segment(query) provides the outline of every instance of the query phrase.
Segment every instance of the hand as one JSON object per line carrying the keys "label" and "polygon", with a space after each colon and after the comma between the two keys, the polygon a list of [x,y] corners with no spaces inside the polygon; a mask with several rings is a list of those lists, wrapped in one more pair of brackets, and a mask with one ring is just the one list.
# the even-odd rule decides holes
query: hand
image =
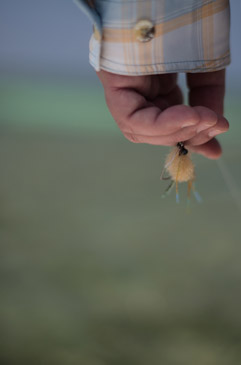
{"label": "hand", "polygon": [[125,137],[129,140],[135,143],[145,143],[157,145],[174,145],[178,142],[183,141],[190,149],[207,157],[213,159],[219,158],[221,154],[221,149],[220,145],[214,137],[219,134],[228,130],[229,125],[226,119],[222,116],[223,112],[223,104],[225,84],[225,70],[207,73],[187,74],[187,81],[189,89],[189,102],[190,106],[182,105],[182,94],[177,82],[177,74],[164,74],[145,76],[125,76],[114,74],[102,70],[97,73],[104,87],[107,104],[112,115]]}

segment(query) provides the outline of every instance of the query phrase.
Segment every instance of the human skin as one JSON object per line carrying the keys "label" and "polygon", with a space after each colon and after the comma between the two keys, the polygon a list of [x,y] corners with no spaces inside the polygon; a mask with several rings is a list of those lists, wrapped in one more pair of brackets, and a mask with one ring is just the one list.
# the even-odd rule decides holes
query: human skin
{"label": "human skin", "polygon": [[211,159],[215,159],[219,158],[222,152],[220,144],[214,137],[227,131],[229,127],[228,121],[223,116],[223,106],[225,90],[225,70],[205,73],[188,73],[186,77],[189,90],[189,106],[182,104],[183,100],[182,93],[177,83],[177,73],[142,76],[124,76],[111,73],[101,70],[97,74],[104,88],[107,105],[112,115],[123,134],[130,142],[170,146],[182,141],[189,149],[206,157]]}

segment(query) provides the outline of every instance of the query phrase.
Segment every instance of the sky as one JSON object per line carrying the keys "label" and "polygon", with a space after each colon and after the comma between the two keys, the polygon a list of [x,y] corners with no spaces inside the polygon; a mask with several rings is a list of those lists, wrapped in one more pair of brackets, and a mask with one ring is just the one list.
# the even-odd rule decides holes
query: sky
{"label": "sky", "polygon": [[[40,73],[66,75],[64,76],[76,75],[80,77],[95,77],[94,71],[88,61],[88,45],[90,36],[92,32],[92,26],[90,22],[86,17],[73,2],[72,0],[0,0],[0,75],[7,72],[12,73],[21,72],[26,73]],[[228,68],[228,75],[234,84],[241,85],[241,67],[240,63],[241,57],[241,4],[240,0],[231,0],[231,49],[232,63]]]}

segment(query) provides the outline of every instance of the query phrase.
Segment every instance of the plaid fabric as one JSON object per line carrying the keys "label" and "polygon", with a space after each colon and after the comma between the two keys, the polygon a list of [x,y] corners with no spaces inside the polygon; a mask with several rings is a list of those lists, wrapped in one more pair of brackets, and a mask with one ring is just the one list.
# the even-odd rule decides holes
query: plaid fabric
{"label": "plaid fabric", "polygon": [[[95,30],[90,41],[90,63],[97,71],[101,69],[114,73],[125,75],[140,75],[176,72],[203,72],[219,70],[225,68],[230,62],[229,42],[230,10],[228,0],[99,0],[91,1],[75,0],[83,7],[89,11],[88,15],[93,21]],[[155,28],[154,38],[147,42],[140,42],[136,37],[135,26],[142,18],[151,21]]]}

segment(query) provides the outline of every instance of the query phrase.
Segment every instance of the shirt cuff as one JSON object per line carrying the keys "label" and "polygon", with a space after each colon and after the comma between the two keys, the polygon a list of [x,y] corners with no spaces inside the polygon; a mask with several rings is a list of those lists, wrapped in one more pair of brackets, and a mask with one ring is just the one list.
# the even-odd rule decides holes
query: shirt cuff
{"label": "shirt cuff", "polygon": [[[132,76],[176,72],[204,72],[215,71],[225,68],[230,62],[229,40],[230,18],[229,0],[198,0],[194,1],[186,0],[179,2],[167,2],[163,0],[153,0],[137,1],[95,0],[92,8],[87,1],[78,0],[78,4],[85,5],[85,11],[94,24],[94,31],[90,41],[90,62],[97,72],[102,69],[113,73]],[[99,20],[96,21],[96,14]]]}

